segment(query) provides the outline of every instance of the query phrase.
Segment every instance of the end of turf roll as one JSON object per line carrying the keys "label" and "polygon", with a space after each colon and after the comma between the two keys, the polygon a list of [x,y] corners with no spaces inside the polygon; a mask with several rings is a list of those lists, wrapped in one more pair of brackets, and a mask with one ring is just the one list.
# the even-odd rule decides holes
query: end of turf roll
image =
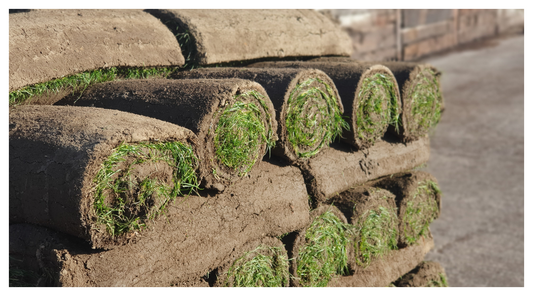
{"label": "end of turf roll", "polygon": [[401,248],[414,244],[421,237],[427,237],[429,234],[429,227],[432,221],[438,218],[440,214],[441,204],[441,193],[436,179],[427,172],[415,171],[391,177],[385,177],[378,181],[374,186],[387,189],[395,194],[399,212],[398,216],[400,220],[398,246]]}
{"label": "end of turf roll", "polygon": [[311,217],[310,222],[307,226],[297,234],[292,251],[293,260],[291,264],[291,272],[293,276],[291,285],[301,287],[325,287],[334,276],[339,275],[347,275],[350,271],[350,267],[353,263],[353,251],[350,247],[350,233],[347,231],[349,226],[343,214],[334,206],[321,205],[310,213]]}
{"label": "end of turf roll", "polygon": [[395,196],[387,190],[379,188],[366,186],[359,186],[341,193],[329,200],[335,205],[345,214],[352,226],[350,229],[353,234],[353,243],[356,268],[363,269],[376,259],[388,254],[392,250],[397,249],[399,220],[397,214],[397,209],[395,201]]}
{"label": "end of turf roll", "polygon": [[395,133],[399,133],[402,123],[400,118],[402,105],[398,85],[396,80],[390,70],[384,66],[377,64],[369,67],[362,75],[357,85],[352,113],[352,125],[354,129],[350,136],[353,141],[353,145],[359,149],[368,148],[384,136],[390,126]]}

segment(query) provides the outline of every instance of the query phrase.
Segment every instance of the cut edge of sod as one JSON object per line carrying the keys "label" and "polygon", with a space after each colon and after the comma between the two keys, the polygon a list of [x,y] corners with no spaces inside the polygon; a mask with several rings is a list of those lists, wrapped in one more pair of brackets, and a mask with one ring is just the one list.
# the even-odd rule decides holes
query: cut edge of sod
{"label": "cut edge of sod", "polygon": [[[369,75],[365,75],[358,87],[359,91],[357,94],[357,105],[355,109],[355,123],[354,121],[355,137],[361,141],[368,141],[372,144],[385,133],[389,125],[393,126],[396,132],[399,133],[399,127],[401,124],[400,114],[401,114],[399,98],[394,76],[391,74],[380,71]],[[377,119],[372,119],[372,115],[376,115]]]}
{"label": "cut edge of sod", "polygon": [[347,229],[349,225],[344,223],[330,210],[329,210],[315,218],[305,233],[305,240],[306,244],[300,247],[297,257],[296,274],[301,285],[307,287],[325,287],[334,275],[345,275],[349,274],[347,251],[349,241]]}
{"label": "cut edge of sod", "polygon": [[47,95],[47,96],[66,91],[81,95],[90,85],[110,81],[125,79],[141,79],[157,77],[166,78],[178,68],[164,67],[152,67],[148,68],[138,67],[133,67],[129,68],[123,67],[112,67],[110,68],[93,70],[63,77],[44,82],[26,86],[22,88],[9,93],[9,105],[10,107],[30,102],[32,98]]}
{"label": "cut edge of sod", "polygon": [[[153,143],[145,142],[132,144],[121,143],[102,164],[100,169],[94,179],[95,186],[93,207],[97,224],[105,226],[106,230],[111,236],[115,237],[133,230],[140,230],[146,226],[146,222],[153,219],[160,214],[164,213],[166,206],[175,200],[177,196],[188,195],[199,189],[199,183],[197,179],[196,170],[198,166],[198,160],[194,153],[193,149],[190,145],[175,141],[177,142],[157,142]],[[145,162],[157,163],[161,162],[173,168],[172,179],[172,186],[165,183],[155,178],[146,178],[140,181],[131,180],[130,175],[135,166]],[[126,168],[120,169],[116,167],[123,163],[129,157],[134,159]],[[131,214],[131,207],[137,209],[141,216]]]}
{"label": "cut edge of sod", "polygon": [[399,221],[395,209],[386,208],[381,206],[376,210],[370,210],[359,217],[355,225],[354,230],[355,234],[354,247],[355,263],[360,266],[366,267],[371,263],[374,258],[378,258],[389,253],[392,250],[398,249],[397,244],[399,234],[397,228],[392,226],[398,225]]}
{"label": "cut edge of sod", "polygon": [[409,125],[409,133],[418,136],[429,131],[439,123],[441,116],[441,108],[442,96],[437,78],[437,74],[429,67],[421,67],[421,68],[414,79],[410,90],[411,108],[411,122]]}
{"label": "cut edge of sod", "polygon": [[[344,129],[349,130],[349,125],[343,117],[339,107],[333,90],[330,85],[318,78],[309,78],[295,87],[291,92],[287,101],[287,107],[285,124],[287,132],[287,139],[291,145],[296,155],[300,158],[308,158],[318,153],[322,147],[326,146],[333,142],[335,138],[340,137]],[[314,83],[319,86],[310,86]],[[321,89],[321,85],[325,90]],[[310,150],[306,150],[309,146]]]}
{"label": "cut edge of sod", "polygon": [[406,204],[405,211],[401,222],[402,224],[404,237],[407,244],[412,245],[422,236],[427,237],[429,230],[429,225],[434,219],[438,218],[439,212],[439,206],[436,197],[441,192],[437,184],[430,180],[419,181],[415,192],[412,197]]}
{"label": "cut edge of sod", "polygon": [[[255,249],[246,253],[233,262],[226,275],[224,286],[243,287],[287,287],[289,283],[289,261],[287,256],[283,253],[279,247],[273,247],[261,245]],[[261,254],[262,251],[271,255]]]}
{"label": "cut edge of sod", "polygon": [[[236,172],[239,177],[245,176],[252,168],[256,162],[262,149],[262,145],[266,144],[267,153],[275,146],[274,133],[272,126],[272,119],[262,95],[254,89],[234,96],[235,101],[231,104],[218,111],[217,118],[218,118],[214,133],[214,141],[215,155],[223,165]],[[263,113],[269,126],[266,126],[262,118]],[[248,97],[256,99],[246,103]],[[217,176],[215,168],[212,172]],[[263,112],[259,108],[263,108]]]}

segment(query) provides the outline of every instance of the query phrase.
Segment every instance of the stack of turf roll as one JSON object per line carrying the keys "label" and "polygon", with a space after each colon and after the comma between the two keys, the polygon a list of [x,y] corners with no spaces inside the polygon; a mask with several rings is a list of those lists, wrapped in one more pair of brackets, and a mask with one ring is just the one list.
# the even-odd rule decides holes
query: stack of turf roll
{"label": "stack of turf roll", "polygon": [[342,115],[344,110],[334,83],[326,74],[319,70],[311,69],[281,69],[239,68],[223,67],[221,68],[205,68],[182,72],[178,74],[178,78],[199,79],[206,79],[237,78],[255,81],[264,87],[275,109],[278,126],[277,134],[278,140],[272,153],[292,163],[314,156],[324,147],[326,147],[342,134],[343,129],[350,129]]}
{"label": "stack of turf roll", "polygon": [[[325,149],[313,159],[303,165],[303,171],[311,193],[320,203],[338,193],[347,190],[356,185],[381,176],[406,170],[424,164],[429,158],[429,140],[425,137],[406,143],[397,140],[402,137],[402,102],[398,85],[393,73],[386,67],[379,64],[367,62],[345,62],[281,61],[276,62],[260,62],[249,65],[250,68],[267,68],[278,69],[282,68],[311,69],[319,69],[330,77],[338,90],[349,128],[344,129],[341,140],[351,146],[334,149]],[[345,159],[343,163],[338,163],[336,159]]]}
{"label": "stack of turf roll", "polygon": [[429,132],[438,123],[443,107],[438,70],[431,66],[408,63],[373,63],[350,60],[351,38],[328,17],[314,10],[150,10],[40,10],[10,14],[9,215],[10,271],[27,270],[25,278],[32,278],[32,285],[61,286],[287,287],[366,286],[447,286],[445,272],[423,258],[434,245],[429,226],[440,215],[441,195],[436,178],[419,170],[429,159]]}
{"label": "stack of turf roll", "polygon": [[[385,66],[393,73],[401,91],[401,98],[403,108],[401,130],[402,140],[408,142],[423,136],[432,130],[440,122],[441,113],[444,109],[444,103],[441,91],[440,80],[441,73],[433,65],[408,62],[378,62]],[[324,62],[358,63],[358,61],[345,57],[321,57],[310,61]]]}
{"label": "stack of turf roll", "polygon": [[185,127],[193,131],[199,137],[198,154],[203,161],[200,164],[200,176],[203,187],[222,190],[237,179],[244,177],[275,144],[277,124],[273,105],[263,87],[255,82],[239,79],[210,79],[188,80],[151,79],[147,80],[116,81],[104,83],[88,88],[80,97],[68,96],[56,104],[61,105],[90,106],[119,110],[155,118]]}

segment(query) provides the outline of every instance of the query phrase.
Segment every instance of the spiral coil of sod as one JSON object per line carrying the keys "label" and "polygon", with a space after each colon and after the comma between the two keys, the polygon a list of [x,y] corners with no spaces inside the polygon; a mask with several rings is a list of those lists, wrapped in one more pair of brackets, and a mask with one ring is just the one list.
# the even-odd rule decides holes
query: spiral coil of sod
{"label": "spiral coil of sod", "polygon": [[390,192],[380,188],[365,186],[357,186],[335,196],[328,201],[331,202],[344,213],[351,225],[350,230],[353,234],[355,264],[362,268],[366,267],[376,259],[388,254],[392,250],[398,249],[397,245],[398,239],[398,228],[399,222],[395,200],[395,196]]}
{"label": "spiral coil of sod", "polygon": [[411,245],[416,243],[420,237],[426,237],[430,234],[429,229],[431,222],[439,217],[441,205],[441,192],[435,178],[428,173],[419,171],[414,171],[410,173],[406,173],[391,177],[385,177],[377,181],[374,186],[386,189],[395,194],[397,198],[398,210],[398,216],[400,221],[398,246],[403,247]]}
{"label": "spiral coil of sod", "polygon": [[199,163],[196,153],[197,138],[190,130],[162,121],[115,110],[62,106],[16,106],[10,113],[10,144],[13,148],[10,152],[10,175],[18,180],[10,183],[10,223],[32,223],[49,227],[85,239],[95,248],[112,248],[136,237],[135,230],[143,229],[150,221],[165,211],[166,207],[180,196],[186,196],[198,188],[197,170]]}
{"label": "spiral coil of sod", "polygon": [[335,101],[335,95],[330,85],[317,78],[311,78],[297,85],[291,93],[287,102],[286,120],[285,124],[287,131],[287,139],[292,144],[292,148],[300,158],[308,158],[318,153],[322,147],[327,146],[336,138],[341,136],[344,129],[349,129],[349,126],[342,116],[338,106]]}
{"label": "spiral coil of sod", "polygon": [[247,252],[233,262],[224,277],[223,286],[230,287],[287,287],[289,284],[289,261],[286,252],[283,247],[271,246],[262,244],[252,250]]}
{"label": "spiral coil of sod", "polygon": [[319,69],[330,77],[338,90],[344,109],[344,114],[348,117],[349,129],[344,129],[343,140],[358,149],[368,148],[384,136],[391,125],[393,133],[400,133],[401,120],[400,116],[402,106],[397,82],[393,75],[387,67],[374,63],[317,62],[309,61],[279,61],[275,62],[259,62],[246,66],[252,68],[292,68]]}
{"label": "spiral coil of sod", "polygon": [[396,133],[399,133],[399,126],[402,124],[400,120],[400,99],[397,93],[397,87],[391,74],[384,68],[377,66],[372,66],[360,81],[358,87],[356,110],[354,115],[355,119],[354,129],[357,136],[355,140],[360,148],[365,148],[374,144],[376,140],[382,138],[390,125]]}
{"label": "spiral coil of sod", "polygon": [[236,78],[252,80],[264,87],[276,111],[276,119],[278,123],[278,140],[273,151],[275,155],[280,156],[291,162],[311,157],[342,135],[343,129],[349,129],[349,125],[342,116],[343,108],[336,87],[329,77],[321,71],[312,69],[268,69],[254,68],[219,67],[215,68],[205,68],[179,72],[172,76],[181,79],[205,79]]}
{"label": "spiral coil of sod", "polygon": [[252,96],[263,109],[268,109],[264,100],[264,96],[256,91],[250,91],[234,96],[235,102],[219,111],[218,120],[214,133],[214,143],[215,153],[219,160],[226,166],[236,171],[239,176],[244,176],[251,170],[256,161],[260,157],[261,147],[261,143],[266,143],[268,151],[275,145],[273,139],[271,122],[269,119],[267,128],[261,119],[261,112],[256,102],[246,102],[240,99]]}
{"label": "spiral coil of sod", "polygon": [[[187,195],[200,188],[195,171],[198,166],[198,161],[191,146],[180,142],[151,143],[145,142],[135,144],[121,143],[105,161],[95,177],[94,209],[98,224],[105,225],[107,231],[114,236],[140,229],[146,226],[146,221],[151,220],[163,212],[168,204],[172,202],[180,195]],[[133,171],[141,169],[143,165],[148,167],[153,166],[158,168],[152,175],[141,178],[132,176]],[[170,174],[164,169],[171,170]]]}
{"label": "spiral coil of sod", "polygon": [[237,179],[244,177],[275,144],[277,124],[273,105],[264,89],[257,83],[241,79],[151,79],[153,80],[119,81],[90,86],[81,97],[68,97],[57,103],[63,105],[92,106],[120,110],[155,118],[182,126],[191,130],[198,136],[199,179],[204,187],[221,191]]}
{"label": "spiral coil of sod", "polygon": [[294,260],[291,267],[293,276],[293,286],[316,287],[325,287],[334,276],[349,274],[349,267],[352,261],[349,257],[350,251],[350,238],[349,227],[343,214],[334,206],[321,206],[312,212],[315,217],[305,229],[299,232],[295,241],[292,254]]}

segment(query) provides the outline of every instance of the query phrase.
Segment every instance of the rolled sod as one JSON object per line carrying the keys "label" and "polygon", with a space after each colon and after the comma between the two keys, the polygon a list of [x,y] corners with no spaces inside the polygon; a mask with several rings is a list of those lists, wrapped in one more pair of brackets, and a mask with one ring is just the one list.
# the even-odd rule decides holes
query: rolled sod
{"label": "rolled sod", "polygon": [[43,9],[19,13],[9,14],[9,92],[23,87],[90,70],[114,67],[143,67],[182,66],[185,61],[176,38],[161,21],[149,14],[140,10],[106,10]]}
{"label": "rolled sod", "polygon": [[94,85],[86,90],[81,97],[72,97],[61,100],[58,104],[82,106],[92,106],[129,112],[155,118],[182,126],[193,131],[199,138],[198,155],[200,162],[200,177],[204,187],[221,191],[237,179],[244,177],[263,156],[275,145],[277,125],[274,107],[263,87],[255,82],[239,79],[184,79],[180,80],[158,79],[148,79],[131,81],[116,81]]}
{"label": "rolled sod", "polygon": [[[432,65],[412,62],[378,62],[388,68],[394,75],[401,91],[402,105],[402,123],[400,135],[403,141],[412,141],[428,133],[437,125],[440,120],[442,111],[444,110],[444,100],[442,94],[440,82],[441,72]],[[320,62],[337,62],[358,63],[358,61],[345,57],[322,57],[311,61]]]}
{"label": "rolled sod", "polygon": [[429,251],[434,248],[434,243],[433,238],[430,234],[428,237],[420,237],[416,244],[407,247],[392,251],[388,254],[374,261],[365,268],[357,269],[354,274],[348,276],[336,277],[331,280],[328,285],[330,287],[388,287],[391,283],[405,274],[417,266],[424,258]]}
{"label": "rolled sod", "polygon": [[374,179],[410,170],[427,162],[430,155],[430,139],[426,137],[409,143],[393,143],[382,141],[377,143],[366,151],[352,151],[349,146],[342,143],[333,143],[331,147],[325,148],[307,163],[300,166],[305,179],[309,194],[316,204],[324,202],[336,195],[353,187]]}
{"label": "rolled sod", "polygon": [[427,172],[417,171],[406,173],[383,178],[374,182],[373,186],[387,189],[396,195],[396,202],[398,206],[400,223],[399,228],[399,235],[398,246],[403,247],[414,244],[420,237],[429,235],[429,224],[440,216],[441,202],[441,193],[436,178]]}
{"label": "rolled sod", "polygon": [[331,279],[337,275],[347,275],[353,263],[353,250],[350,245],[350,235],[346,218],[341,211],[332,205],[321,205],[310,213],[310,218],[309,223],[305,227],[298,231],[291,249],[291,263],[290,270],[292,275],[291,280],[291,286],[302,287],[325,287]]}
{"label": "rolled sod", "polygon": [[192,10],[182,9],[146,10],[157,17],[171,29],[180,40],[184,56],[189,57],[193,65],[208,65],[220,63],[268,58],[334,55],[349,56],[352,52],[351,38],[336,24],[328,17],[314,10],[244,9],[198,9]]}
{"label": "rolled sod", "polygon": [[291,162],[308,158],[314,155],[342,134],[343,128],[348,128],[348,125],[341,116],[344,111],[338,92],[332,80],[322,71],[313,69],[231,68],[205,68],[182,72],[178,73],[178,78],[206,78],[210,79],[231,78],[238,78],[252,80],[264,87],[276,111],[276,118],[278,125],[277,133],[278,137],[273,153]]}
{"label": "rolled sod", "polygon": [[444,268],[437,262],[425,261],[421,263],[408,273],[403,276],[393,283],[394,286],[399,287],[448,287],[447,277]]}
{"label": "rolled sod", "polygon": [[56,106],[18,106],[10,111],[9,126],[9,172],[10,176],[9,215],[10,223],[31,223],[46,226],[85,239],[93,248],[108,248],[126,243],[157,216],[163,213],[169,204],[196,189],[199,183],[196,174],[199,161],[195,154],[196,136],[189,130],[163,121],[118,111],[95,108]]}
{"label": "rolled sod", "polygon": [[395,201],[395,196],[390,192],[386,190],[378,188],[366,186],[358,186],[337,195],[327,202],[332,203],[342,211],[352,225],[354,252],[356,269],[364,269],[376,259],[388,254],[393,250],[397,249],[398,235],[398,227],[399,221],[397,215],[397,209]]}
{"label": "rolled sod", "polygon": [[368,148],[383,137],[391,125],[393,132],[399,132],[400,122],[401,102],[398,84],[389,69],[379,64],[362,62],[358,63],[324,62],[283,62],[261,62],[247,65],[252,68],[310,68],[322,70],[332,79],[338,89],[344,110],[344,115],[348,117],[350,129],[344,131],[343,140],[358,149]]}
{"label": "rolled sod", "polygon": [[10,235],[10,240],[21,241],[32,246],[27,252],[33,255],[43,242],[44,247],[41,251],[44,270],[49,273],[59,286],[125,286],[129,287],[182,285],[196,282],[223,265],[230,254],[248,242],[267,237],[274,237],[303,228],[309,222],[309,208],[306,189],[300,171],[294,167],[262,162],[247,177],[238,181],[231,187],[222,193],[207,190],[199,191],[200,196],[191,195],[180,201],[168,205],[165,215],[158,216],[150,226],[150,231],[140,232],[133,243],[107,250],[93,250],[89,246],[61,240],[58,244],[46,244],[46,240],[34,240],[44,227],[34,226],[17,235]]}
{"label": "rolled sod", "polygon": [[278,238],[266,237],[261,239],[249,242],[237,249],[229,256],[226,263],[217,269],[217,275],[214,287],[289,287],[289,260],[284,245]]}

